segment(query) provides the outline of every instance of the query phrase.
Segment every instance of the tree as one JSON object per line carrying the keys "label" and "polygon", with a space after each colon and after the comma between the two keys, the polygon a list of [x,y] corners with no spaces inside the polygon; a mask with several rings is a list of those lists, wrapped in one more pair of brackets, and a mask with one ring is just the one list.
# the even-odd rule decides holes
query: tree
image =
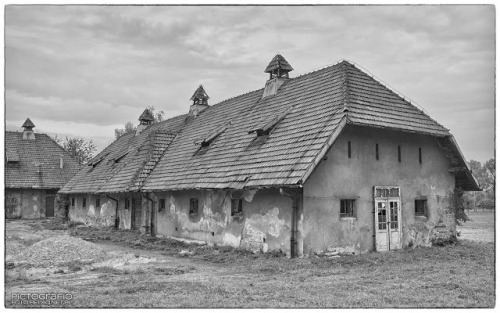
{"label": "tree", "polygon": [[475,210],[479,207],[490,209],[494,209],[495,199],[495,181],[496,177],[495,168],[495,160],[496,159],[492,158],[483,164],[482,165],[480,161],[470,160],[469,165],[473,174],[477,179],[483,191],[479,192],[473,192],[468,194],[467,198],[472,199],[472,206]]}
{"label": "tree", "polygon": [[81,165],[85,165],[87,162],[93,158],[97,148],[91,140],[87,142],[82,138],[77,137],[71,138],[66,137],[64,141],[56,136],[54,139],[64,150],[68,151],[71,156]]}
{"label": "tree", "polygon": [[135,132],[136,131],[136,127],[133,124],[133,123],[129,121],[125,124],[123,129],[118,129],[118,128],[114,130],[115,134],[115,139],[127,133]]}
{"label": "tree", "polygon": [[[125,134],[135,132],[137,128],[133,123],[129,121],[129,122],[125,123],[124,128],[118,128],[114,130],[115,134],[115,139]],[[157,123],[163,121],[164,113],[164,111],[159,111],[155,114],[155,107],[152,105],[146,108],[152,113],[154,119],[153,123]]]}

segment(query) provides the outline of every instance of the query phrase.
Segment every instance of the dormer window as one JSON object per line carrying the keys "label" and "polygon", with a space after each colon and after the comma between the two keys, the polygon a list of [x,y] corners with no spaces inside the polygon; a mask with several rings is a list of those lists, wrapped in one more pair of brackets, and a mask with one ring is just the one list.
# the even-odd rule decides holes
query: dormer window
{"label": "dormer window", "polygon": [[272,118],[272,119],[268,120],[261,124],[255,127],[248,132],[249,134],[254,133],[256,133],[257,137],[268,136],[274,129],[286,116],[292,109],[293,108],[288,108],[288,109]]}
{"label": "dormer window", "polygon": [[210,145],[226,130],[231,123],[230,121],[228,124],[218,128],[207,137],[201,141],[200,145],[200,149],[196,151],[194,155],[201,155],[206,153]]}

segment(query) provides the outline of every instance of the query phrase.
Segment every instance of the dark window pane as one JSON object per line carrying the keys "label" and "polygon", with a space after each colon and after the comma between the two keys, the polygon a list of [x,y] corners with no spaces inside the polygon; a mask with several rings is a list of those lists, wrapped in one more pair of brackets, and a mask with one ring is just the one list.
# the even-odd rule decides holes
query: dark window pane
{"label": "dark window pane", "polygon": [[425,200],[415,200],[415,215],[418,216],[426,216],[427,214],[427,200],[423,199]]}
{"label": "dark window pane", "polygon": [[355,210],[354,206],[355,200],[353,199],[342,199],[340,204],[340,216],[341,218],[346,217],[355,217]]}
{"label": "dark window pane", "polygon": [[198,199],[196,198],[191,198],[190,201],[190,209],[189,214],[192,215],[197,215],[198,213],[198,204],[199,206]]}

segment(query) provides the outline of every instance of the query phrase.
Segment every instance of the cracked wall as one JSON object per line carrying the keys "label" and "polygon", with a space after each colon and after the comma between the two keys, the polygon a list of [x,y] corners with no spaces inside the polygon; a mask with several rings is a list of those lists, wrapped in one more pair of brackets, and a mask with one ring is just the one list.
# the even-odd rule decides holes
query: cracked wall
{"label": "cracked wall", "polygon": [[[387,130],[348,126],[341,134],[327,154],[327,159],[322,161],[304,184],[304,252],[311,254],[322,251],[342,251],[346,253],[362,253],[375,250],[374,211],[373,186],[399,186],[401,190],[401,205],[402,239],[403,246],[425,246],[438,236],[451,236],[454,232],[454,220],[446,211],[449,206],[448,196],[455,186],[454,176],[448,172],[449,164],[434,138],[427,136],[397,132]],[[355,199],[356,211],[356,218],[340,218],[340,199]],[[427,199],[428,213],[427,217],[415,216],[415,199]],[[397,145],[402,149],[402,162],[398,162]],[[351,159],[347,152],[347,141],[351,142]],[[379,161],[375,156],[375,144],[379,145]],[[422,148],[422,164],[419,163],[418,148]]]}
{"label": "cracked wall", "polygon": [[[166,209],[157,213],[157,230],[159,235],[187,238],[206,241],[208,244],[229,245],[255,251],[281,250],[285,253],[290,253],[290,241],[292,201],[280,194],[278,189],[267,189],[263,190],[231,191],[181,191],[162,193],[154,193],[155,204],[158,208],[159,199],[166,199]],[[243,198],[243,213],[239,216],[231,216],[231,200],[233,196]],[[199,215],[189,215],[189,198],[198,198],[199,204]]]}

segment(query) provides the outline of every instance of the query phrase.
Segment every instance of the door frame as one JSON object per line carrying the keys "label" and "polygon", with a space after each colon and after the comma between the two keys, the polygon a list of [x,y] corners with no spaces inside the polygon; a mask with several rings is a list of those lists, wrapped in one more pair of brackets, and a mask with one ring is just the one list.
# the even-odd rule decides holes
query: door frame
{"label": "door frame", "polygon": [[[392,250],[401,249],[402,245],[402,222],[401,193],[401,188],[398,186],[374,186],[373,193],[374,191],[374,230],[375,236],[374,241],[375,251],[388,251]],[[378,237],[381,232],[378,231],[378,210],[377,203],[381,202],[386,202],[387,243],[387,250],[380,250],[377,245],[378,241]],[[390,202],[392,201],[396,201],[398,207],[397,210],[397,222],[398,226],[396,232],[399,239],[397,244],[391,245],[392,237],[393,232],[391,232],[391,219]],[[386,196],[377,196],[377,189],[385,189],[389,190],[389,192]],[[391,196],[390,191],[392,189],[398,189],[397,196]]]}

